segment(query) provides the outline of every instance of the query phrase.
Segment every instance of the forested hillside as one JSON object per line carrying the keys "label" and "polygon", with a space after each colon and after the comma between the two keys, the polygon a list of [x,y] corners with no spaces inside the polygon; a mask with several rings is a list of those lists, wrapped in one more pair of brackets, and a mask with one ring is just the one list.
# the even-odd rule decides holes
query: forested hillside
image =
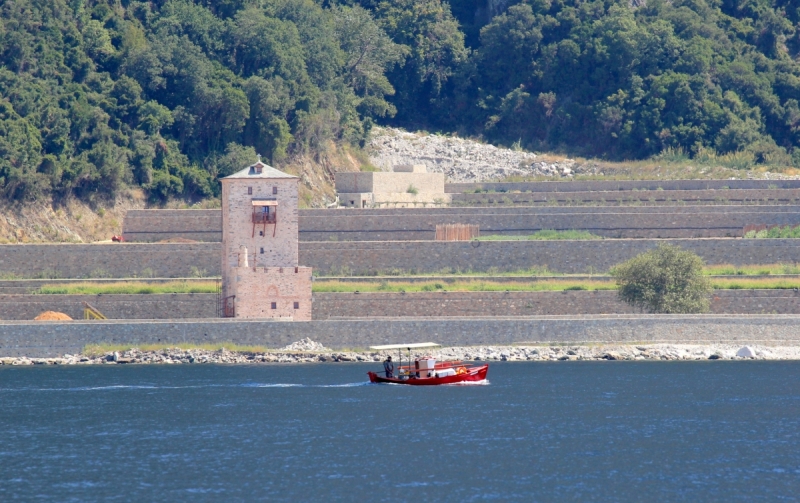
{"label": "forested hillside", "polygon": [[644,158],[660,154],[733,158],[744,168],[755,163],[800,167],[800,7],[795,0],[454,0],[449,4],[436,0],[159,0],[148,2],[120,0],[7,0],[0,2],[0,186],[6,199],[111,197],[124,186],[139,186],[155,201],[175,196],[207,197],[219,193],[217,178],[252,162],[257,152],[279,167],[300,155],[315,155],[332,144],[362,146],[375,122],[471,135],[503,145],[617,159]]}

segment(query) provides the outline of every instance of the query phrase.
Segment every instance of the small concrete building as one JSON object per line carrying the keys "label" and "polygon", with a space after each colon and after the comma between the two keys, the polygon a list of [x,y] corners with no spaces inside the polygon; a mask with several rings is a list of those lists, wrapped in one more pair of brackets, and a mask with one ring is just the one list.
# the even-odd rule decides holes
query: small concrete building
{"label": "small concrete building", "polygon": [[424,165],[399,165],[394,167],[393,172],[336,172],[335,177],[335,186],[339,199],[340,206],[355,208],[443,206],[450,204],[451,198],[444,190],[445,178],[443,173],[428,173]]}
{"label": "small concrete building", "polygon": [[300,321],[311,321],[312,281],[312,268],[298,265],[298,178],[270,167],[259,160],[256,164],[222,179],[222,312],[224,317],[247,318],[272,318]]}

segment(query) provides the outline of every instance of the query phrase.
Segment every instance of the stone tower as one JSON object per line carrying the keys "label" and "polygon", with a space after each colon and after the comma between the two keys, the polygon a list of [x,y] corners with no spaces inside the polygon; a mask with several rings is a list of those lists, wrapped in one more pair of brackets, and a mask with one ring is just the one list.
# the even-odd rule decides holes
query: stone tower
{"label": "stone tower", "polygon": [[275,318],[299,321],[311,321],[312,279],[312,268],[298,266],[298,178],[268,166],[260,161],[222,180],[222,272],[223,316],[241,318]]}

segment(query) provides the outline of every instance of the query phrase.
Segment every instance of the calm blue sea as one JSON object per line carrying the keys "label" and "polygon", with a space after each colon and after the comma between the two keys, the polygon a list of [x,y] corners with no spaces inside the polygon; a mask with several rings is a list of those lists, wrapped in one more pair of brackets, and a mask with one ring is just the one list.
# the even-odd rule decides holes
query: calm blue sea
{"label": "calm blue sea", "polygon": [[354,364],[211,366],[0,367],[0,500],[103,501],[297,501],[396,502],[537,501],[799,501],[800,489],[800,362],[599,362],[493,363],[485,386],[410,387],[366,384],[366,371],[375,365]]}

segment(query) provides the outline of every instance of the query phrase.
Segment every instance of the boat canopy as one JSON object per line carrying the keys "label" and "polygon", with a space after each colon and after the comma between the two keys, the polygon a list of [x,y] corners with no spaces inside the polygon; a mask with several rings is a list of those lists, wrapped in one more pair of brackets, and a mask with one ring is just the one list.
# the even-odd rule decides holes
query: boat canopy
{"label": "boat canopy", "polygon": [[424,343],[418,343],[398,344],[384,345],[374,346],[370,346],[370,349],[377,350],[404,349],[426,348],[431,347],[435,347],[440,346],[440,344],[429,342]]}

